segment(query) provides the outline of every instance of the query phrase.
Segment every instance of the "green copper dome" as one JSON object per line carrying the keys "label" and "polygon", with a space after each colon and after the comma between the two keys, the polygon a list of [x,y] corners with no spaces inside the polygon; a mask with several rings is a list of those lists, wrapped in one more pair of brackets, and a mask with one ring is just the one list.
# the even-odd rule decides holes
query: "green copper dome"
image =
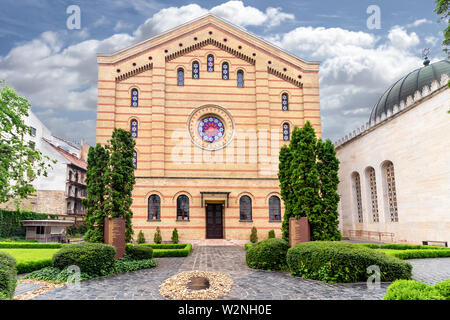
{"label": "green copper dome", "polygon": [[369,123],[373,121],[384,113],[386,115],[388,110],[392,112],[395,105],[399,106],[403,99],[406,103],[407,96],[414,96],[414,94],[417,90],[421,91],[424,86],[429,86],[436,79],[439,83],[443,74],[446,74],[450,76],[450,62],[446,60],[443,60],[420,68],[413,71],[396,82],[384,93],[373,109],[370,116]]}

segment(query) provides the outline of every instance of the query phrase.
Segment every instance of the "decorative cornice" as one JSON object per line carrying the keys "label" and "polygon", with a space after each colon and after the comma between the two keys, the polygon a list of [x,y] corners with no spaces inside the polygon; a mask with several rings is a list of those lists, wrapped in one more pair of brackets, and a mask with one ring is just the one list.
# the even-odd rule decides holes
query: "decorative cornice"
{"label": "decorative cornice", "polygon": [[120,75],[115,78],[116,82],[119,82],[127,79],[133,76],[141,73],[151,69],[153,68],[153,63],[150,63],[143,66],[132,70],[128,72],[124,73]]}
{"label": "decorative cornice", "polygon": [[271,67],[268,67],[268,71],[269,73],[274,75],[299,87],[300,88],[304,87],[303,86],[303,83],[291,77],[290,77],[283,73]]}
{"label": "decorative cornice", "polygon": [[206,39],[200,42],[185,48],[177,51],[165,57],[166,61],[170,61],[178,57],[203,47],[210,44],[215,46],[253,65],[255,65],[255,61],[254,59],[235,50],[223,44],[218,41],[211,38]]}

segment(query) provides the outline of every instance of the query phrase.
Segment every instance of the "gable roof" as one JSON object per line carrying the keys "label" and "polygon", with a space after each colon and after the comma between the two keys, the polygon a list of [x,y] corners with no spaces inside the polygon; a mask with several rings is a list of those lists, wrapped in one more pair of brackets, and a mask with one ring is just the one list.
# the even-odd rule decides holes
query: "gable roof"
{"label": "gable roof", "polygon": [[73,165],[74,165],[82,169],[87,170],[87,162],[80,159],[76,156],[63,149],[59,146],[56,146],[53,144],[48,140],[44,138],[42,139],[49,144],[51,146],[60,154]]}
{"label": "gable roof", "polygon": [[[207,26],[213,26],[233,36],[238,36],[241,41],[246,42],[252,46],[278,59],[298,67],[306,72],[317,72],[320,62],[314,61],[307,61],[249,32],[243,28],[235,25],[228,21],[213,14],[209,13],[198,18],[161,33],[160,34],[130,46],[111,54],[99,53],[97,55],[99,64],[116,64],[132,56],[137,56],[143,53],[141,52],[153,49],[177,38],[183,37],[188,34]],[[252,40],[250,43],[242,37],[247,37]]]}

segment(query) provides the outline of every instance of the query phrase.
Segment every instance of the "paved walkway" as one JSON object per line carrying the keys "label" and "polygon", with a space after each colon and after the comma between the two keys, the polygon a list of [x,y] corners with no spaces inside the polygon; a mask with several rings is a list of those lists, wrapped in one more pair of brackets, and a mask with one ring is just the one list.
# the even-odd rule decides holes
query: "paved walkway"
{"label": "paved walkway", "polygon": [[[389,283],[383,283],[373,291],[369,291],[365,283],[349,284],[330,284],[322,282],[294,277],[285,272],[274,272],[258,271],[247,267],[245,261],[245,249],[240,246],[195,246],[188,258],[156,258],[158,266],[154,268],[100,278],[82,282],[79,288],[63,287],[39,295],[34,299],[54,299],[58,300],[69,299],[93,300],[100,299],[164,299],[159,293],[159,286],[164,280],[181,271],[198,270],[221,272],[228,274],[233,279],[234,285],[230,295],[223,297],[223,299],[243,299],[247,300],[260,299],[272,300],[281,299],[311,300],[316,299],[371,300],[382,299]],[[450,278],[450,258],[441,258],[437,259],[428,259],[410,260],[414,267],[413,272],[414,279],[426,282],[430,284]]]}

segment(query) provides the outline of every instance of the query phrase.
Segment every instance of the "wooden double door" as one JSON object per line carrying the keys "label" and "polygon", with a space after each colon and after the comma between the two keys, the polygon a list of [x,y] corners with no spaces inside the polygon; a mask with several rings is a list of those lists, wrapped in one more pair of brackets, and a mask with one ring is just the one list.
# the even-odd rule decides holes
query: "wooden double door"
{"label": "wooden double door", "polygon": [[223,204],[216,204],[206,203],[206,239],[223,239]]}

